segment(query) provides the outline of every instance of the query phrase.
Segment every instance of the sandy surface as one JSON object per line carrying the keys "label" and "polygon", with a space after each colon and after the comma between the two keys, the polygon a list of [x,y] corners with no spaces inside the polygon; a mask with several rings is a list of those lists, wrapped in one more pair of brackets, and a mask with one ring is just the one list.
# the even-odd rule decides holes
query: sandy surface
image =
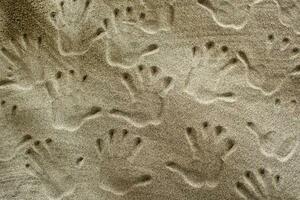
{"label": "sandy surface", "polygon": [[300,0],[58,0],[1,0],[0,5],[0,200],[190,200],[300,200]]}

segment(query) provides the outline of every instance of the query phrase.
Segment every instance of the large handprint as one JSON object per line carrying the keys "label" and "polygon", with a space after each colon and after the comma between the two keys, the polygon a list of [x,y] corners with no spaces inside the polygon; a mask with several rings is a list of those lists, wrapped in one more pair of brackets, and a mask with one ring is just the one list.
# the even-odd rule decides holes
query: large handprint
{"label": "large handprint", "polygon": [[227,156],[234,151],[235,141],[231,139],[227,138],[223,138],[225,128],[221,126],[211,127],[208,122],[203,122],[203,129],[200,134],[193,127],[188,127],[186,130],[186,138],[188,142],[191,152],[191,160],[188,164],[184,166],[175,162],[171,161],[166,163],[166,167],[171,171],[176,173],[189,185],[195,188],[200,188],[204,186],[208,187],[213,188],[217,186],[219,182],[219,177],[221,172],[223,168],[224,162]]}
{"label": "large handprint", "polygon": [[48,73],[50,74],[45,84],[47,90],[51,99],[52,103],[52,116],[53,124],[54,128],[59,129],[70,131],[76,131],[88,120],[98,117],[101,111],[101,107],[97,106],[86,106],[81,103],[84,101],[84,95],[82,89],[82,84],[84,84],[85,78],[81,76],[79,71],[75,71],[74,69],[66,70],[61,70],[57,69],[54,74]]}
{"label": "large handprint", "polygon": [[205,44],[202,48],[195,46],[193,49],[193,65],[189,72],[188,76],[185,83],[185,91],[192,96],[201,103],[208,104],[212,103],[216,101],[234,102],[237,98],[235,94],[231,91],[222,91],[219,89],[221,82],[224,78],[235,66],[238,60],[234,57],[230,55],[229,49],[227,46],[217,47],[213,40]]}
{"label": "large handprint", "polygon": [[142,139],[139,137],[135,137],[128,133],[128,130],[124,129],[119,131],[112,128],[108,133],[105,139],[101,138],[97,139],[96,144],[98,154],[101,162],[100,167],[99,176],[100,174],[100,188],[104,190],[112,193],[116,195],[124,195],[138,187],[142,187],[147,185],[151,183],[152,179],[151,175],[146,173],[133,164],[133,160],[141,148],[142,146]]}
{"label": "large handprint", "polygon": [[137,76],[136,80],[132,75],[128,73],[124,73],[122,77],[123,82],[125,85],[131,98],[130,104],[120,108],[114,108],[110,110],[110,114],[115,117],[123,119],[137,127],[143,127],[151,124],[153,125],[157,125],[161,123],[161,118],[163,114],[165,105],[165,98],[172,86],[173,78],[166,76],[160,76],[161,69],[155,66],[147,67],[140,65],[137,70]]}
{"label": "large handprint", "polygon": [[113,13],[113,20],[107,19],[104,20],[104,24],[106,28],[106,35],[105,39],[107,47],[106,52],[106,56],[107,60],[110,65],[119,67],[124,68],[129,68],[134,67],[140,62],[143,57],[148,56],[155,53],[159,51],[159,45],[155,43],[150,43],[146,44],[145,41],[140,40],[136,34],[142,34],[146,37],[150,37],[152,33],[149,33],[152,28],[145,32],[145,28],[141,28],[137,29],[138,23],[145,17],[143,14],[139,15],[137,19],[135,19],[137,16],[132,13],[136,13],[133,7],[128,7],[123,10],[118,8],[114,8]]}

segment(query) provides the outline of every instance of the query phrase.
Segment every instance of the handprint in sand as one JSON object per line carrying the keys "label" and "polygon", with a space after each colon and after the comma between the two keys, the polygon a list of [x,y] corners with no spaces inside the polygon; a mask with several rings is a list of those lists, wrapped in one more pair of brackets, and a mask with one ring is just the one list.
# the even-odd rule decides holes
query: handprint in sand
{"label": "handprint in sand", "polygon": [[225,76],[236,66],[238,60],[230,54],[229,48],[226,46],[217,47],[213,41],[208,42],[202,47],[195,46],[192,50],[193,54],[193,65],[190,70],[186,79],[185,84],[185,92],[186,92],[197,100],[199,103],[208,104],[218,101],[231,102],[236,102],[236,94],[228,89],[228,91],[224,91],[219,89]]}
{"label": "handprint in sand", "polygon": [[215,22],[220,26],[226,28],[230,28],[238,30],[242,29],[247,24],[249,16],[250,16],[251,8],[257,3],[261,2],[263,0],[245,0],[241,1],[237,0],[197,0],[198,4],[203,8],[207,10],[212,16]]}
{"label": "handprint in sand", "polygon": [[49,73],[49,77],[45,84],[47,90],[51,101],[51,106],[53,126],[54,128],[59,129],[70,131],[75,131],[79,129],[86,121],[99,117],[101,112],[102,108],[96,105],[84,105],[81,103],[85,101],[84,92],[82,89],[82,87],[85,81],[84,76],[81,75],[79,71],[70,68],[69,70],[59,69],[55,70],[54,74]]}
{"label": "handprint in sand", "polygon": [[55,158],[50,149],[53,141],[49,138],[43,141],[36,140],[32,147],[27,148],[26,154],[29,158],[29,162],[25,166],[28,173],[38,179],[39,179],[43,187],[45,193],[49,200],[61,200],[65,197],[69,196],[74,192],[76,185],[74,179],[66,170],[62,168],[59,160]]}
{"label": "handprint in sand", "polygon": [[266,39],[264,46],[265,46],[265,50],[262,57],[264,59],[257,60],[250,56],[250,54],[244,51],[238,51],[237,55],[240,60],[244,65],[246,70],[246,79],[249,86],[255,89],[260,90],[263,94],[267,95],[271,95],[278,91],[288,76],[292,76],[296,74],[297,68],[299,64],[299,60],[300,52],[298,47],[293,45],[291,39],[287,37],[280,38],[276,38],[275,34],[269,34]]}
{"label": "handprint in sand", "polygon": [[173,1],[167,0],[158,1],[154,0],[138,0],[131,2],[125,6],[119,5],[115,3],[110,0],[103,1],[117,14],[121,17],[120,22],[134,27],[141,30],[146,34],[156,34],[162,31],[168,31],[172,28],[174,20],[174,12]]}
{"label": "handprint in sand", "polygon": [[166,102],[166,97],[173,85],[173,78],[169,76],[165,76],[161,74],[161,69],[155,66],[148,67],[141,65],[136,68],[136,77],[127,72],[122,74],[122,81],[130,97],[129,105],[124,105],[123,107],[110,109],[109,113],[113,116],[122,119],[137,127],[144,127],[150,125],[157,125],[161,123],[162,117],[164,113]]}
{"label": "handprint in sand", "polygon": [[243,178],[243,179],[237,182],[235,186],[235,190],[237,195],[238,195],[239,199],[250,200],[296,200],[296,199],[292,197],[290,198],[286,196],[286,195],[279,191],[278,186],[280,182],[281,176],[277,174],[278,175],[273,174],[270,169],[260,168],[259,170],[255,171],[251,171],[249,170],[244,173]]}
{"label": "handprint in sand", "polygon": [[215,188],[219,183],[219,178],[223,168],[225,160],[229,155],[235,151],[236,144],[234,140],[229,138],[224,135],[226,131],[225,127],[219,126],[212,127],[208,122],[204,122],[201,132],[196,131],[193,127],[187,127],[185,134],[191,153],[190,163],[184,164],[180,164],[173,161],[168,161],[166,164],[167,169],[168,169],[181,177],[186,183],[192,187],[197,188],[201,188],[204,186],[211,188]]}
{"label": "handprint in sand", "polygon": [[[142,35],[146,38],[150,38],[151,34],[132,26],[138,22],[131,20],[127,17],[134,11],[130,7],[122,11],[118,8],[114,9],[112,17],[114,19],[104,19],[104,26],[106,29],[106,36],[104,39],[106,43],[106,55],[107,61],[110,65],[115,66],[122,68],[131,68],[136,66],[144,57],[149,56],[158,52],[159,50],[159,44],[150,42],[145,42],[145,40],[141,40],[139,36]],[[143,17],[143,15],[139,17]]]}
{"label": "handprint in sand", "polygon": [[105,31],[103,26],[96,26],[93,22],[91,18],[91,12],[92,0],[61,0],[58,6],[58,11],[51,12],[50,17],[51,20],[58,32],[58,37],[57,41],[59,49],[61,54],[66,56],[77,55],[81,55],[87,52],[93,44],[104,36]]}
{"label": "handprint in sand", "polygon": [[113,193],[113,194],[122,196],[132,191],[136,188],[141,187],[145,187],[152,183],[152,176],[143,169],[136,166],[133,161],[136,155],[138,154],[142,147],[142,139],[129,133],[127,129],[120,130],[112,129],[108,131],[108,133],[105,138],[99,138],[96,142],[96,146],[100,161],[99,180],[99,187],[103,190]]}
{"label": "handprint in sand", "polygon": [[33,38],[26,34],[24,34],[16,39],[10,39],[10,45],[2,46],[0,49],[0,58],[3,62],[1,70],[6,76],[0,82],[0,89],[24,90],[28,90],[33,88],[35,84],[41,83],[43,81],[44,73],[44,68],[51,63],[50,62],[49,56],[46,52],[42,47],[42,37]]}
{"label": "handprint in sand", "polygon": [[298,143],[296,135],[288,134],[290,133],[287,134],[278,130],[270,130],[266,131],[253,122],[247,122],[247,127],[251,132],[255,134],[259,141],[259,146],[261,151],[265,156],[269,157],[273,157],[283,162],[288,160],[292,157],[295,152],[299,142]]}

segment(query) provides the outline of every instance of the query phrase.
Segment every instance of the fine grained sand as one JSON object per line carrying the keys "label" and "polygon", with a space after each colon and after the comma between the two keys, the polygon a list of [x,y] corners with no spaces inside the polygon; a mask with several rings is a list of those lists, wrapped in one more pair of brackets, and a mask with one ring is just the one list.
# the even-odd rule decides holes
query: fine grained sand
{"label": "fine grained sand", "polygon": [[0,200],[190,200],[233,200],[237,199],[258,200],[300,200],[300,0],[51,0],[0,0],[0,7],[0,161]]}

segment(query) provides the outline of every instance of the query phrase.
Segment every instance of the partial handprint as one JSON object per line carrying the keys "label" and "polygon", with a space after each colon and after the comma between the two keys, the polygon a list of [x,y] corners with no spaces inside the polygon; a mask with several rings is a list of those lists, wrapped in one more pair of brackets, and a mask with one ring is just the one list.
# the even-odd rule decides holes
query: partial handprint
{"label": "partial handprint", "polygon": [[289,121],[295,121],[300,120],[300,114],[299,116],[300,108],[299,103],[296,98],[298,97],[294,98],[293,98],[286,100],[284,100],[279,98],[275,98],[274,103],[274,110],[276,115],[281,116],[285,116],[291,120]]}
{"label": "partial handprint", "polygon": [[[171,28],[173,24],[174,16],[174,7],[170,3],[162,1],[157,1],[156,0],[154,4],[148,1],[144,1],[142,0],[141,5],[130,12],[128,18],[123,22],[132,25],[148,34],[155,34],[161,31],[169,31]],[[157,3],[159,3],[159,5],[153,5]]]}
{"label": "partial handprint", "polygon": [[52,112],[53,124],[54,128],[59,129],[70,131],[76,131],[87,121],[94,118],[99,117],[102,109],[98,106],[90,106],[88,107],[81,105],[84,100],[83,92],[81,89],[83,83],[84,85],[84,77],[85,76],[81,77],[79,72],[72,69],[68,71],[62,71],[58,70],[53,76],[46,81],[45,85],[50,97],[52,101]]}
{"label": "partial handprint", "polygon": [[169,31],[173,24],[174,13],[174,9],[172,5],[172,2],[158,1],[151,2],[142,0],[137,1],[133,4],[130,5],[125,8],[118,8],[119,6],[113,4],[110,0],[106,0],[105,3],[110,6],[113,10],[119,14],[123,13],[123,23],[134,26],[134,27],[143,31],[147,34],[155,34],[161,31]]}
{"label": "partial handprint", "polygon": [[[107,45],[106,54],[107,61],[110,65],[119,67],[124,68],[130,68],[136,66],[140,62],[143,57],[148,56],[157,52],[158,52],[159,48],[158,44],[143,45],[141,40],[140,42],[135,38],[133,36],[133,32],[127,30],[132,26],[128,24],[128,16],[132,12],[132,8],[128,8],[124,11],[116,8],[113,13],[113,20],[107,19],[104,20],[105,27],[107,32],[105,40]],[[131,25],[134,22],[130,22]]]}
{"label": "partial handprint", "polygon": [[14,131],[8,130],[4,130],[2,129],[0,141],[0,161],[8,161],[12,159],[23,149],[28,145],[29,145],[32,140],[32,136],[28,134],[21,136],[17,136],[17,135]]}
{"label": "partial handprint", "polygon": [[87,52],[93,43],[102,38],[105,32],[104,27],[95,27],[91,25],[89,17],[92,2],[89,0],[62,0],[59,4],[59,12],[52,12],[50,16],[51,20],[58,32],[58,46],[61,54],[66,56],[71,55],[81,55]]}
{"label": "partial handprint", "polygon": [[[277,39],[273,34],[269,34],[265,46],[266,49],[263,61],[259,61],[259,63],[255,63],[254,64],[255,60],[251,61],[246,52],[242,51],[238,51],[238,57],[245,66],[246,68],[246,75],[247,81],[250,87],[257,89],[264,93],[265,95],[269,95],[273,94],[278,91],[286,79],[288,75],[293,76],[297,67],[290,70],[291,66],[297,66],[297,59],[300,54],[299,48],[292,45],[290,39],[286,37],[281,39]],[[275,57],[281,58],[279,60],[273,58]],[[276,68],[276,66],[280,66],[280,69]]]}
{"label": "partial handprint", "polygon": [[243,28],[247,24],[250,13],[251,7],[262,0],[251,0],[235,1],[229,0],[231,1],[225,0],[198,0],[198,4],[205,9],[210,13],[217,24],[222,27],[235,29],[238,30]]}
{"label": "partial handprint", "polygon": [[140,65],[137,70],[137,78],[135,79],[132,75],[128,73],[124,73],[122,76],[122,80],[127,89],[131,99],[130,105],[123,108],[114,108],[109,111],[112,116],[120,118],[128,122],[137,127],[144,127],[150,125],[157,125],[161,123],[161,118],[163,114],[165,106],[165,98],[171,88],[172,88],[173,78],[168,76],[160,76],[161,69],[155,66],[147,67]]}
{"label": "partial handprint", "polygon": [[298,143],[296,136],[288,135],[282,132],[276,131],[264,131],[259,128],[256,124],[252,122],[248,122],[247,124],[247,128],[257,136],[259,141],[260,147],[261,152],[266,156],[271,157],[273,157],[283,162],[289,160],[293,155],[296,150]]}
{"label": "partial handprint", "polygon": [[12,39],[10,42],[11,44],[9,48],[5,47],[1,47],[0,52],[0,57],[5,63],[3,71],[7,74],[7,78],[0,80],[0,89],[7,89],[7,88],[15,90],[27,90],[31,89],[34,85],[39,83],[43,81],[44,69],[45,65],[49,64],[48,62],[50,59],[46,56],[45,52],[41,49],[42,41],[41,37],[34,39],[29,38],[28,34],[24,34],[17,39]]}
{"label": "partial handprint", "polygon": [[189,72],[188,76],[185,83],[185,91],[192,96],[201,103],[208,104],[212,103],[216,101],[234,102],[237,98],[235,94],[231,91],[219,91],[219,89],[221,82],[224,78],[235,66],[238,60],[234,57],[230,56],[229,50],[227,46],[216,47],[215,43],[211,41],[206,43],[202,49],[197,46],[193,48],[193,65]]}
{"label": "partial handprint", "polygon": [[39,179],[42,185],[49,200],[60,200],[67,196],[71,195],[74,191],[76,186],[75,182],[72,176],[67,173],[66,170],[62,169],[60,164],[58,160],[53,159],[53,156],[49,150],[51,144],[53,141],[49,138],[42,142],[38,140],[34,142],[34,146],[27,149],[26,154],[29,158],[31,162],[26,164],[25,166],[28,172],[33,176]]}
{"label": "partial handprint", "polygon": [[219,183],[220,174],[223,168],[224,163],[228,155],[235,151],[235,141],[223,136],[224,132],[226,131],[224,127],[220,126],[213,127],[207,122],[203,122],[203,128],[200,134],[192,127],[188,127],[186,130],[186,138],[188,142],[191,152],[191,160],[186,166],[170,161],[166,163],[166,167],[171,171],[176,173],[189,185],[195,188],[200,188],[204,186],[212,188],[216,187]]}
{"label": "partial handprint", "polygon": [[243,181],[240,181],[236,183],[235,188],[236,192],[239,196],[241,198],[247,200],[285,200],[287,199],[281,195],[283,194],[278,191],[277,186],[280,180],[280,175],[273,175],[270,170],[262,168],[257,171],[259,172],[246,171],[243,177]]}
{"label": "partial handprint", "polygon": [[136,166],[133,163],[134,158],[138,153],[142,147],[142,141],[140,137],[136,137],[128,133],[128,130],[124,129],[120,131],[113,129],[111,129],[108,133],[105,139],[98,138],[96,142],[97,152],[99,153],[100,163],[100,188],[104,190],[112,193],[116,195],[125,195],[133,190],[138,187],[142,187],[146,186],[152,182],[152,176]]}
{"label": "partial handprint", "polygon": [[284,25],[293,29],[296,34],[300,34],[300,1],[296,0],[273,0],[277,5],[279,14],[278,12],[280,22]]}

